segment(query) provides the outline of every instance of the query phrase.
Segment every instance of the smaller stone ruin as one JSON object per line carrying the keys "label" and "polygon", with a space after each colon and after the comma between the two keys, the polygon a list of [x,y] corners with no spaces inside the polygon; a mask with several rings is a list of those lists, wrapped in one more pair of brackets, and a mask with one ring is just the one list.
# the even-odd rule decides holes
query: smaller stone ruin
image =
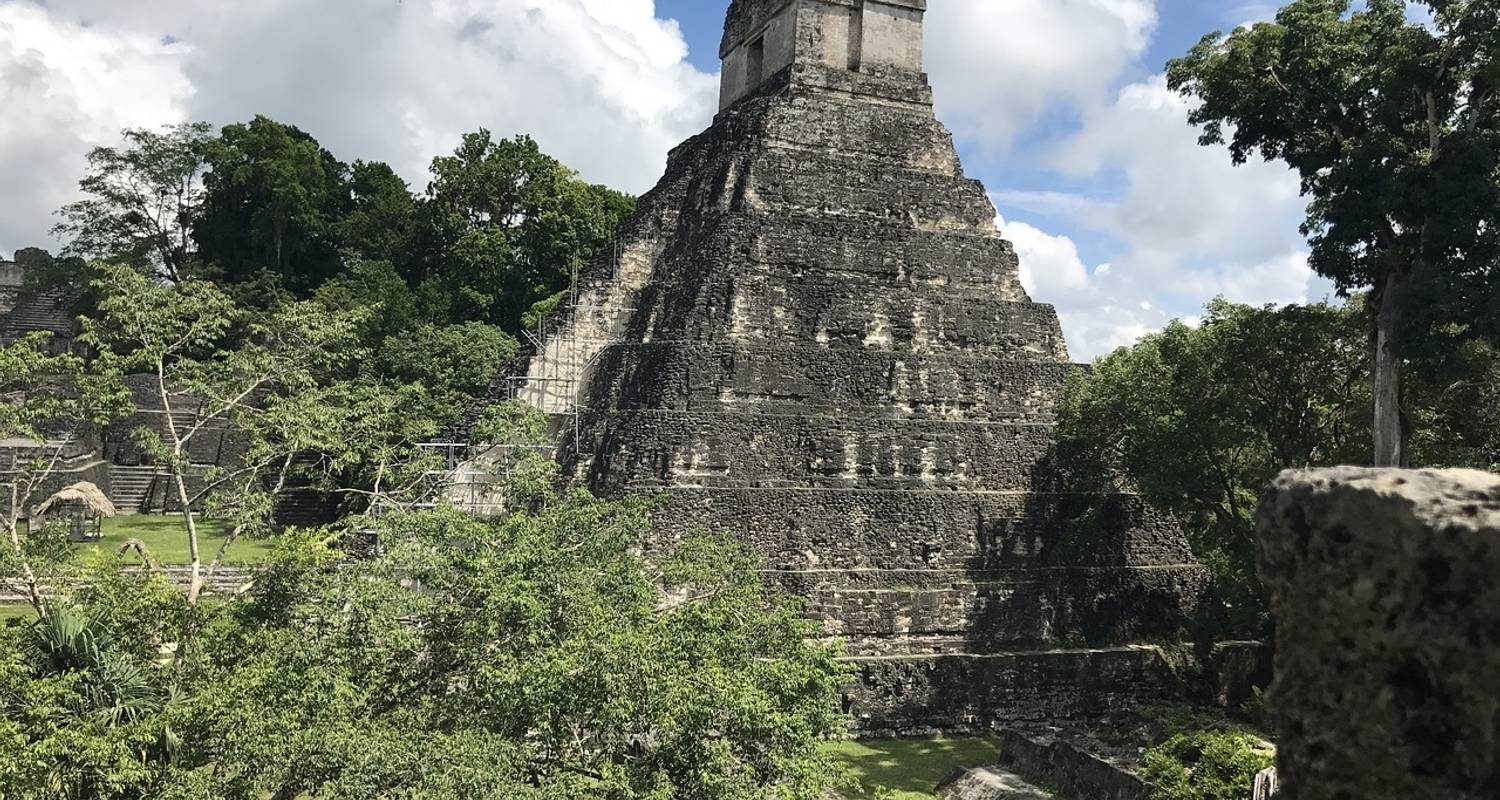
{"label": "smaller stone ruin", "polygon": [[1271,596],[1277,627],[1276,677],[1268,699],[1279,741],[1279,772],[1282,800],[1493,800],[1500,797],[1500,477],[1473,471],[1390,471],[1344,468],[1284,474],[1273,486],[1259,511],[1260,571]]}

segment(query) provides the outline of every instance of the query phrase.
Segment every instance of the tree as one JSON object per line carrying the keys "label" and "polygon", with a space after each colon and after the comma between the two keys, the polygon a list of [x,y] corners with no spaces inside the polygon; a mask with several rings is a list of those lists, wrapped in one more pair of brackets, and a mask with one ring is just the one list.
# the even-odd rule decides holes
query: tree
{"label": "tree", "polygon": [[1143,756],[1142,771],[1153,787],[1148,800],[1239,800],[1251,793],[1258,773],[1275,765],[1275,747],[1257,737],[1239,731],[1199,731],[1177,735],[1149,750]]}
{"label": "tree", "polygon": [[[645,501],[605,502],[581,493],[560,495],[538,480],[514,487],[515,508],[501,520],[481,521],[452,510],[397,514],[376,523],[384,547],[373,557],[353,562],[328,544],[335,530],[287,534],[246,595],[194,607],[159,577],[103,568],[81,584],[49,629],[0,628],[0,782],[23,797],[265,800],[269,798],[623,798],[817,799],[840,775],[820,742],[846,730],[838,693],[849,672],[791,599],[768,588],[755,562],[727,537],[696,536],[663,562],[645,559],[637,546],[650,525]],[[179,637],[198,630],[189,649]]]}
{"label": "tree", "polygon": [[405,181],[400,178],[389,165],[379,162],[356,161],[350,167],[348,183],[350,210],[334,224],[334,234],[343,250],[358,260],[400,263],[409,262],[417,231],[417,203]]}
{"label": "tree", "polygon": [[1500,471],[1500,348],[1484,339],[1455,342],[1449,347],[1434,348],[1415,362],[1421,369],[1414,370],[1409,388],[1412,415],[1418,424],[1412,440],[1412,462],[1419,466],[1461,466],[1490,471]]}
{"label": "tree", "polygon": [[634,552],[649,523],[641,502],[607,503],[582,494],[534,496],[530,509],[489,523],[449,510],[391,517],[380,527],[385,554],[333,573],[318,568],[335,554],[301,556],[291,567],[298,593],[280,592],[284,575],[258,584],[253,597],[233,613],[249,623],[207,646],[206,691],[189,707],[185,769],[213,765],[214,797],[293,797],[312,792],[329,797],[489,797],[818,798],[835,772],[817,742],[843,730],[837,691],[846,675],[831,648],[808,643],[813,631],[789,600],[769,592],[752,562],[724,539],[698,539],[664,565],[653,565]]}
{"label": "tree", "polygon": [[1497,295],[1497,259],[1500,255],[1500,36],[1500,0],[1421,0],[1434,17],[1431,26],[1407,22],[1405,0],[1370,0],[1351,14],[1352,0],[1295,0],[1280,11],[1274,21],[1243,28],[1226,37],[1213,33],[1168,68],[1169,86],[1202,101],[1188,117],[1203,128],[1203,144],[1227,143],[1236,164],[1254,155],[1287,162],[1301,177],[1303,193],[1311,198],[1304,229],[1312,242],[1311,266],[1347,292],[1368,287],[1373,312],[1374,456],[1378,466],[1408,463],[1409,422],[1402,418],[1403,363],[1414,340],[1435,327],[1457,325],[1474,334],[1484,333]]}
{"label": "tree", "polygon": [[322,148],[314,138],[296,128],[259,116],[248,123],[226,126],[206,152],[211,170],[205,178],[206,196],[203,215],[192,231],[206,261],[214,265],[229,283],[242,283],[267,270],[288,288],[305,296],[341,269],[335,225],[348,209],[347,167]]}
{"label": "tree", "polygon": [[1345,463],[1368,456],[1364,410],[1368,407],[1361,310],[1320,306],[1255,309],[1218,300],[1208,307],[1204,322],[1196,329],[1176,321],[1162,332],[1104,358],[1069,382],[1059,408],[1059,462],[1069,465],[1080,492],[1140,491],[1154,506],[1172,512],[1185,522],[1197,556],[1214,570],[1233,635],[1256,636],[1263,632],[1264,606],[1254,568],[1253,514],[1262,488],[1282,469]]}
{"label": "tree", "polygon": [[422,318],[417,297],[393,264],[386,261],[359,261],[354,262],[344,271],[327,282],[314,293],[314,298],[330,310],[366,313],[366,319],[361,331],[361,340],[367,348],[377,352],[387,338],[417,328]]}
{"label": "tree", "polygon": [[126,412],[129,398],[122,383],[90,371],[83,359],[70,353],[54,354],[48,344],[51,334],[35,333],[0,348],[0,438],[10,442],[13,463],[3,475],[4,497],[4,523],[8,547],[0,561],[0,583],[8,583],[12,576],[21,576],[23,593],[39,614],[46,611],[46,602],[39,585],[39,567],[64,560],[58,548],[66,546],[65,537],[51,537],[38,525],[22,525],[30,516],[29,510],[63,485],[59,482],[70,449],[81,448],[89,436]]}
{"label": "tree", "polygon": [[381,374],[401,383],[421,385],[432,399],[427,415],[439,420],[441,427],[450,426],[488,391],[495,376],[518,352],[518,342],[495,327],[476,322],[445,326],[421,325],[385,340],[378,363]]}
{"label": "tree", "polygon": [[200,216],[203,196],[202,180],[207,150],[213,129],[205,123],[170,125],[160,130],[130,129],[123,131],[124,147],[98,147],[88,154],[89,170],[79,185],[88,198],[65,206],[59,213],[63,220],[53,230],[54,235],[69,242],[63,254],[91,259],[108,259],[130,264],[146,273],[175,281],[191,274],[195,250],[191,233]]}
{"label": "tree", "polygon": [[37,622],[25,627],[0,628],[0,790],[5,797],[107,800],[160,796],[180,740],[169,722],[185,694],[172,659],[162,659],[163,647],[172,648],[192,615],[182,594],[160,575],[123,571],[114,557],[100,557],[85,567],[75,596],[54,602]]}
{"label": "tree", "polygon": [[21,269],[23,282],[16,299],[17,305],[38,302],[49,303],[75,317],[92,313],[94,299],[88,289],[88,263],[78,256],[56,257],[41,248],[23,248],[16,251],[14,261]]}
{"label": "tree", "polygon": [[[81,341],[98,350],[97,370],[111,376],[147,374],[163,421],[162,430],[142,429],[133,436],[138,444],[167,470],[176,502],[183,512],[191,560],[190,604],[197,602],[204,583],[195,508],[210,494],[237,483],[246,492],[255,491],[261,470],[280,464],[275,483],[283,487],[293,456],[317,438],[317,406],[297,402],[296,395],[317,389],[321,375],[335,374],[347,359],[359,358],[350,345],[359,322],[354,316],[332,314],[315,302],[283,303],[266,312],[252,312],[210,283],[193,279],[174,285],[160,284],[119,265],[101,265],[95,287],[101,296],[98,318],[86,319]],[[247,463],[194,475],[194,445],[214,426],[228,423],[253,436]],[[190,480],[201,477],[204,488],[190,488]]]}
{"label": "tree", "polygon": [[515,335],[520,330],[522,316],[535,304],[567,289],[575,269],[605,249],[619,224],[634,210],[634,199],[604,187],[586,184],[564,165],[546,154],[528,137],[495,141],[487,130],[466,135],[456,153],[432,161],[432,179],[420,212],[423,230],[412,282],[421,286],[432,316],[454,322],[477,321],[495,325]]}

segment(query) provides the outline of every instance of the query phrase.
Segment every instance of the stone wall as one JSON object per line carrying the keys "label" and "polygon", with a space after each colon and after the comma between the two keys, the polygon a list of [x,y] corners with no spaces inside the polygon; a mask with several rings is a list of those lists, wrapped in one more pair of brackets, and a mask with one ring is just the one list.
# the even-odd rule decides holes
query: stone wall
{"label": "stone wall", "polygon": [[890,70],[910,72],[921,72],[923,60],[923,36],[921,11],[925,6],[925,0],[915,3],[910,0],[868,0],[863,5],[863,25],[859,67],[863,71],[878,72]]}
{"label": "stone wall", "polygon": [[[174,399],[175,408],[170,420],[155,389],[155,377],[146,375],[133,375],[124,378],[135,410],[128,416],[112,424],[106,433],[103,454],[111,463],[123,465],[141,465],[149,463],[148,456],[135,441],[134,432],[140,429],[150,430],[163,437],[167,437],[169,424],[174,424],[179,432],[185,432],[197,424],[201,405],[190,398],[179,396]],[[242,461],[247,442],[224,420],[216,420],[209,423],[190,440],[187,455],[191,465],[201,467],[239,465]]]}
{"label": "stone wall", "polygon": [[981,732],[990,731],[997,720],[1013,723],[1054,721],[1072,718],[1101,716],[1115,710],[1156,703],[1176,692],[1176,679],[1158,650],[1150,647],[1003,652],[925,657],[857,657],[850,659],[859,677],[846,691],[846,704],[865,733],[909,735],[942,731]]}
{"label": "stone wall", "polygon": [[0,511],[9,512],[11,499],[9,483],[28,484],[35,473],[33,465],[39,463],[51,465],[50,474],[37,483],[28,497],[21,498],[21,518],[29,518],[31,510],[61,489],[80,482],[93,483],[108,495],[111,489],[108,464],[101,460],[89,444],[53,442],[44,444],[22,440],[12,439],[0,442],[0,486],[6,486],[5,491],[0,493]]}
{"label": "stone wall", "polygon": [[1276,678],[1268,698],[1277,731],[1282,795],[1290,800],[1476,800],[1500,797],[1500,477],[1475,472],[1389,471],[1348,468],[1283,474],[1265,498],[1258,516],[1261,573],[1270,592],[1277,625]]}

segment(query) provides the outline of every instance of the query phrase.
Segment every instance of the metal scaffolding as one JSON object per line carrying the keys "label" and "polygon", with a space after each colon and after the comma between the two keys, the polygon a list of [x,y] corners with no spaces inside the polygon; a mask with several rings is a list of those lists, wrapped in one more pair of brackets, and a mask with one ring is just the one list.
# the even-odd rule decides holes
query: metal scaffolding
{"label": "metal scaffolding", "polygon": [[[562,422],[559,429],[572,437],[571,452],[580,456],[586,452],[582,413],[587,387],[587,376],[594,370],[610,343],[619,341],[617,320],[610,317],[628,317],[638,309],[632,304],[608,301],[619,296],[618,288],[626,246],[623,236],[614,238],[608,279],[594,293],[584,290],[578,264],[573,265],[567,299],[563,306],[541,316],[533,329],[522,332],[534,352],[527,374],[501,377],[503,400],[525,403]],[[560,445],[506,445],[480,446],[474,443],[433,442],[421,445],[423,449],[443,453],[443,470],[434,469],[432,500],[421,507],[434,507],[441,499],[477,514],[487,513],[496,502],[479,499],[498,495],[494,488],[514,474],[520,451],[543,452],[556,459]],[[482,471],[476,464],[481,458],[486,462]],[[465,497],[471,502],[454,502]]]}

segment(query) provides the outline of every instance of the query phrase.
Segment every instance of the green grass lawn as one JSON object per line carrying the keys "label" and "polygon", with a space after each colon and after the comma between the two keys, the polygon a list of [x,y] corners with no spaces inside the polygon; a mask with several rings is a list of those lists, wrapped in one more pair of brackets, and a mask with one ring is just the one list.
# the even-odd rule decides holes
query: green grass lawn
{"label": "green grass lawn", "polygon": [[25,622],[35,619],[35,613],[31,606],[23,604],[8,604],[0,604],[0,627],[4,627],[14,621]]}
{"label": "green grass lawn", "polygon": [[[168,566],[190,564],[189,549],[182,516],[133,515],[106,519],[103,524],[103,541],[77,545],[81,552],[94,549],[115,553],[124,542],[134,538],[142,541],[160,564]],[[271,550],[273,544],[268,540],[241,538],[232,545],[226,557],[226,564],[232,566],[249,566],[264,560]],[[199,520],[200,556],[205,564],[211,562],[229,530],[229,525],[217,521]]]}
{"label": "green grass lawn", "polygon": [[957,738],[851,741],[829,744],[828,748],[862,785],[862,791],[841,790],[849,800],[873,800],[881,788],[892,791],[894,800],[931,800],[937,784],[958,768],[995,764],[999,759],[999,747],[993,740]]}

